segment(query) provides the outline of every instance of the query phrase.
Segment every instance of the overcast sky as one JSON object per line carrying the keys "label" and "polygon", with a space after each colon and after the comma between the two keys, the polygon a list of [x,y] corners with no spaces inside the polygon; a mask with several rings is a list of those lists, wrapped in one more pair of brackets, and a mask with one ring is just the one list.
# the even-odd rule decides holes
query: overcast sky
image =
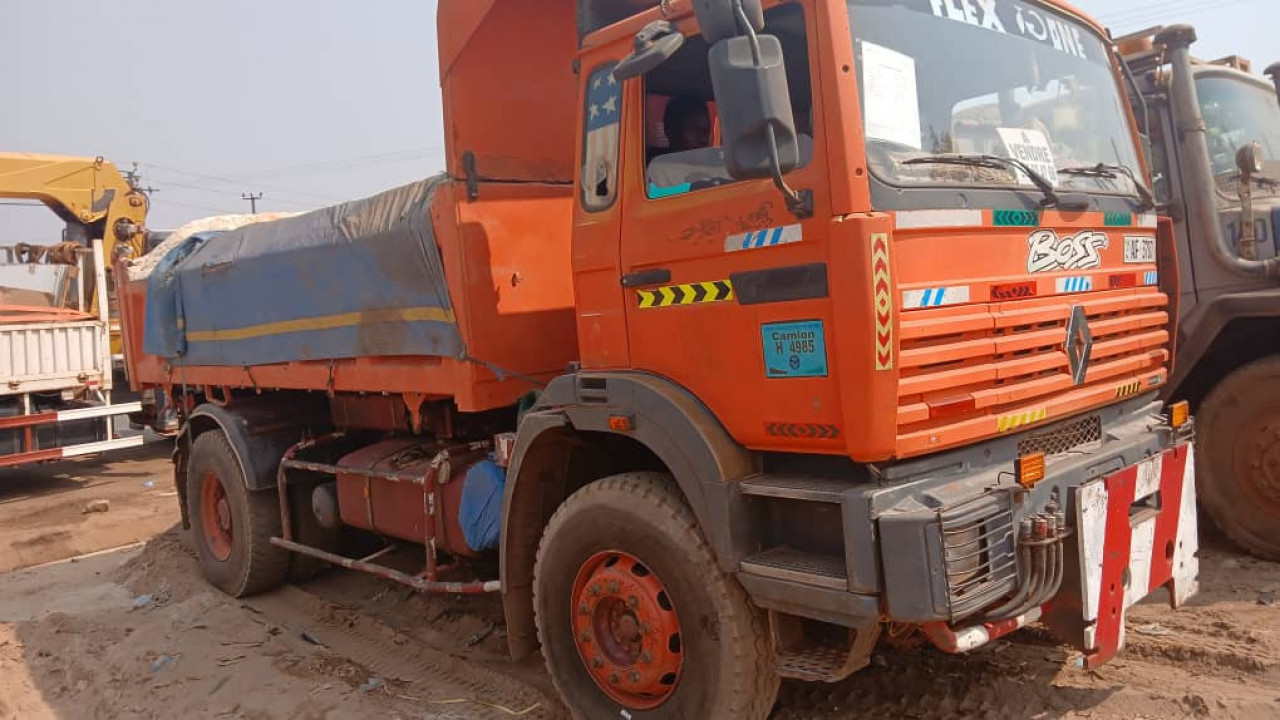
{"label": "overcast sky", "polygon": [[[241,193],[262,193],[259,210],[303,210],[365,195],[431,174],[443,167],[441,116],[435,36],[436,0],[0,0],[0,149],[86,156],[104,155],[125,169],[137,161],[146,184],[156,187],[149,226],[162,230],[205,215],[248,210]],[[1156,24],[1183,21],[1197,25],[1201,39],[1193,52],[1208,59],[1237,52],[1253,60],[1259,70],[1280,57],[1273,35],[1280,22],[1280,3],[1275,0],[1075,0],[1075,5],[1108,23],[1118,34]],[[0,205],[0,243],[55,240],[61,226],[45,208]]]}

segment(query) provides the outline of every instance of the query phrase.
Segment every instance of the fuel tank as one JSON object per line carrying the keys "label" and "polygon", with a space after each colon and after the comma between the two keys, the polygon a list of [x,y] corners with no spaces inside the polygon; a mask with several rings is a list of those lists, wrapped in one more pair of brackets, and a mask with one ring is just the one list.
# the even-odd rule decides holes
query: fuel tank
{"label": "fuel tank", "polygon": [[475,552],[468,547],[458,520],[458,512],[467,468],[484,457],[485,452],[441,453],[447,448],[438,442],[412,438],[386,440],[364,447],[341,458],[337,464],[345,468],[395,475],[397,479],[365,476],[351,471],[337,474],[337,492],[340,518],[345,525],[424,545],[434,544],[437,548],[457,555],[474,556]]}

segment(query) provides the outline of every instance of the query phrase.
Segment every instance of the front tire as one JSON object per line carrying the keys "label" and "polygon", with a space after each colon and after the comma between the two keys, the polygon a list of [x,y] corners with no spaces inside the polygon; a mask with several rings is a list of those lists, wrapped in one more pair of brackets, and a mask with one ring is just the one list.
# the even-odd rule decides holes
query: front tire
{"label": "front tire", "polygon": [[1197,441],[1200,451],[1197,456],[1198,489],[1203,507],[1221,530],[1239,546],[1259,557],[1280,562],[1280,358],[1268,358],[1248,365],[1231,374],[1212,390],[1199,410],[1197,421]]}
{"label": "front tire", "polygon": [[590,719],[606,717],[650,718],[763,719],[770,713],[780,681],[771,664],[772,657],[764,620],[735,579],[721,571],[693,516],[669,476],[657,473],[631,473],[608,477],[578,490],[562,504],[550,521],[540,544],[535,568],[534,591],[538,634],[552,679],[576,718]]}
{"label": "front tire", "polygon": [[275,492],[251,492],[228,440],[221,431],[209,431],[197,437],[193,444],[187,472],[187,495],[192,523],[192,538],[198,554],[202,574],[213,585],[234,598],[264,592],[282,583],[289,570],[289,552],[270,544],[270,537],[280,535],[281,519]]}

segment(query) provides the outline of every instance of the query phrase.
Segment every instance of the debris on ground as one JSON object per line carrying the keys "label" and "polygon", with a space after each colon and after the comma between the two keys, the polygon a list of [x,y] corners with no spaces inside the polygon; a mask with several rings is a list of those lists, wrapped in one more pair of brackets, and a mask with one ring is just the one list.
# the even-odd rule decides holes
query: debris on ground
{"label": "debris on ground", "polygon": [[82,510],[82,514],[105,513],[110,510],[110,501],[105,499],[97,499],[86,503]]}

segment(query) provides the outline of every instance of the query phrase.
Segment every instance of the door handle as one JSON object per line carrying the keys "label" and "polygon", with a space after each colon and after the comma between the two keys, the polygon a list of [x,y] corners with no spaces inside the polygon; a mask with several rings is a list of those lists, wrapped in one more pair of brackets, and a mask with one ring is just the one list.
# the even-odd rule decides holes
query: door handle
{"label": "door handle", "polygon": [[657,268],[621,276],[621,283],[624,288],[632,288],[667,283],[671,282],[671,271],[666,268]]}

